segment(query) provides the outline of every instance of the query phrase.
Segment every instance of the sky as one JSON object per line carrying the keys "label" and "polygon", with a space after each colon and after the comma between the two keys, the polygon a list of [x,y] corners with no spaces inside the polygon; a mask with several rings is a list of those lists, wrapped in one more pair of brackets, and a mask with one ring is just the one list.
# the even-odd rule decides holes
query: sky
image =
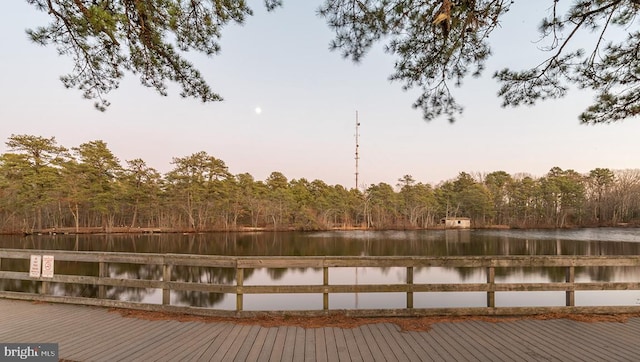
{"label": "sky", "polygon": [[547,2],[516,2],[491,40],[493,55],[482,78],[465,80],[462,88],[453,88],[454,96],[466,109],[453,125],[444,118],[424,122],[421,111],[410,107],[418,96],[417,90],[403,91],[400,83],[388,81],[395,60],[378,45],[358,65],[329,50],[328,44],[334,35],[315,11],[321,2],[288,0],[276,12],[266,13],[260,1],[249,1],[255,12],[242,26],[231,25],[223,29],[220,54],[210,57],[190,52],[186,57],[197,65],[213,90],[224,97],[225,101],[204,104],[197,100],[180,98],[178,87],[170,85],[167,98],[141,85],[135,75],[128,74],[119,88],[106,96],[112,104],[104,114],[94,109],[92,101],[83,99],[80,90],[65,89],[58,78],[72,70],[72,60],[58,55],[55,47],[38,46],[29,41],[24,30],[48,23],[48,17],[23,1],[9,1],[0,15],[0,39],[3,51],[0,61],[0,154],[8,151],[5,143],[13,133],[55,138],[58,144],[70,148],[93,140],[102,140],[121,162],[139,158],[162,173],[172,170],[172,159],[203,151],[225,162],[232,174],[250,173],[258,180],[265,180],[273,170],[281,172],[289,179],[318,179],[350,188],[355,187],[355,132],[356,112],[359,120],[359,188],[382,182],[395,186],[401,176],[409,174],[417,181],[434,185],[456,177],[461,172],[480,174],[501,170],[513,174],[526,173],[540,178],[554,166],[586,173],[599,166],[616,170],[640,168],[640,119],[630,119],[615,124],[588,126],[579,124],[578,116],[592,101],[593,93],[573,89],[567,97],[528,107],[502,109],[496,94],[499,86],[491,77],[494,71],[508,66],[519,70],[536,65],[547,56],[539,50],[537,26],[545,14]]}

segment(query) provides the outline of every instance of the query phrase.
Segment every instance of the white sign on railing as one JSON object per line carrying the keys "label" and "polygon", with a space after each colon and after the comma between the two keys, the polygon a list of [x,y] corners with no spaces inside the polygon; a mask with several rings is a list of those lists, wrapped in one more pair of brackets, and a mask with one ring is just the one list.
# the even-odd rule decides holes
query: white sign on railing
{"label": "white sign on railing", "polygon": [[54,256],[50,255],[44,255],[42,258],[42,277],[48,278],[52,278],[54,274]]}
{"label": "white sign on railing", "polygon": [[36,278],[40,277],[41,273],[41,256],[39,255],[31,255],[30,258],[30,269],[29,276],[32,277]]}
{"label": "white sign on railing", "polygon": [[43,277],[48,278],[52,278],[54,275],[54,256],[50,255],[46,255],[42,256],[38,255],[30,255],[30,265],[29,276],[35,278]]}

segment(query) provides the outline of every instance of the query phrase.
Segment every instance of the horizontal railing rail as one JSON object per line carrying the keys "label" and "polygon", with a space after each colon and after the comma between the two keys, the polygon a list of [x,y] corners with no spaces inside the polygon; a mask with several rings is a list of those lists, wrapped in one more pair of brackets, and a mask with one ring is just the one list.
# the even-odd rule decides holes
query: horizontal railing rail
{"label": "horizontal railing rail", "polygon": [[[340,313],[357,316],[480,315],[501,315],[559,313],[640,313],[640,305],[618,306],[575,306],[575,291],[640,290],[640,281],[615,282],[575,282],[575,269],[582,267],[640,267],[640,256],[453,256],[433,257],[411,256],[315,256],[303,257],[281,256],[224,256],[74,251],[0,249],[0,280],[31,281],[39,283],[38,292],[0,291],[0,297],[8,298],[128,308],[156,311],[164,311],[223,316],[253,316],[261,312],[244,310],[244,294],[282,294],[313,293],[322,295],[322,310],[268,311],[274,313],[313,315]],[[7,259],[30,259],[32,255],[54,256],[54,271],[60,263],[69,262],[97,264],[98,275],[69,275],[54,273],[52,277],[32,276],[28,270],[6,270],[2,264]],[[286,269],[311,268],[322,269],[322,283],[303,285],[244,285],[245,270],[262,268]],[[406,297],[406,308],[337,310],[330,308],[330,295],[342,293],[404,293]],[[406,268],[405,282],[392,284],[331,284],[329,270],[335,268]],[[414,294],[431,292],[486,292],[486,307],[414,308]],[[414,283],[414,269],[429,267],[460,268],[480,268],[486,270],[486,283]],[[566,303],[562,306],[540,307],[496,307],[495,292],[524,292],[528,291],[559,291],[565,293]],[[234,311],[190,306],[171,305],[171,291],[235,294],[236,304]],[[530,268],[564,268],[564,282],[496,282],[496,268]],[[172,280],[173,270],[180,267],[231,268],[236,280],[229,284]],[[162,290],[162,304],[120,301],[107,298],[107,287],[130,288],[150,288]],[[151,265],[162,269],[156,279],[144,279],[131,277],[119,278],[110,277],[108,269],[109,264],[130,264]],[[50,290],[51,283],[93,285],[98,287],[97,297],[81,297],[69,295],[53,295]]]}

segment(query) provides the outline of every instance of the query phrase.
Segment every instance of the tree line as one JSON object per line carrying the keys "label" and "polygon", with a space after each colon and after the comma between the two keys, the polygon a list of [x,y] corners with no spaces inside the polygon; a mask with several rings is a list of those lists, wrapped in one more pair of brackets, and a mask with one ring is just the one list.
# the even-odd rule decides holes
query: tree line
{"label": "tree line", "polygon": [[442,219],[448,217],[470,217],[473,227],[516,227],[521,228],[635,225],[640,223],[640,169],[625,170],[593,169],[586,174],[554,167],[542,178],[526,174],[511,175],[506,172],[476,173],[460,172],[457,177],[434,186],[417,181],[410,175],[401,176],[395,186],[382,182],[359,189],[348,189],[340,185],[330,185],[321,180],[289,179],[281,172],[274,171],[263,181],[257,180],[249,173],[231,174],[224,161],[201,151],[188,156],[172,158],[172,170],[163,175],[140,159],[127,160],[123,165],[102,140],[91,141],[69,149],[58,144],[55,139],[29,135],[12,135],[6,143],[8,151],[0,156],[0,233],[63,231],[78,232],[92,229],[105,232],[147,230],[192,232],[250,230],[325,230],[338,228],[401,229],[418,229],[438,227]]}

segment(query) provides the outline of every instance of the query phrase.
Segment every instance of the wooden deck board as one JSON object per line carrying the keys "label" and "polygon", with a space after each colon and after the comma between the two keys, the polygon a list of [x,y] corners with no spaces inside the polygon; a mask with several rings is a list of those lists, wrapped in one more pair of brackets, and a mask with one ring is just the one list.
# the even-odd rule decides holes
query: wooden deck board
{"label": "wooden deck board", "polygon": [[233,360],[242,346],[246,340],[252,327],[251,325],[240,325],[240,327],[237,331],[237,333],[234,332],[226,336],[225,340],[218,349],[215,355],[213,360],[218,361],[226,361]]}
{"label": "wooden deck board", "polygon": [[[468,360],[471,356],[464,356],[461,352],[457,346],[450,344],[456,341],[448,341],[448,337],[440,331],[440,324],[434,324],[428,332],[428,334],[424,337],[431,339],[439,354],[443,359],[452,358],[455,360],[460,361]],[[462,353],[466,353],[463,350]]]}
{"label": "wooden deck board", "polygon": [[428,352],[429,358],[433,361],[442,361],[447,359],[447,357],[451,357],[438,342],[431,333],[431,330],[426,332],[416,332],[413,336],[415,341],[420,345]]}
{"label": "wooden deck board", "polygon": [[[439,327],[445,338],[467,358],[470,356],[483,360],[491,360],[493,361],[498,360],[491,354],[487,355],[485,345],[481,343],[475,335],[471,336],[471,337],[463,333],[458,333],[455,329],[455,323],[450,323],[448,324],[440,324]],[[464,341],[464,343],[460,343],[460,341]]]}
{"label": "wooden deck board", "polygon": [[[78,319],[86,319],[95,315],[90,308],[83,307],[73,308],[73,306],[63,306],[67,308],[57,308],[55,313],[47,313],[46,318],[43,318],[41,327],[45,330],[39,331],[34,331],[28,328],[30,326],[33,310],[38,310],[37,304],[26,302],[20,302],[25,304],[23,308],[11,310],[7,310],[3,315],[19,315],[18,319],[10,318],[2,318],[2,330],[6,330],[8,335],[2,340],[11,340],[18,341],[25,337],[33,337],[34,335],[45,334],[49,328],[57,328],[60,334],[75,329],[70,327],[76,324]],[[79,328],[86,328],[91,327],[90,325],[83,325]],[[71,314],[73,310],[77,310],[76,314]]]}
{"label": "wooden deck board", "polygon": [[293,357],[293,361],[305,361],[306,337],[306,332],[304,328],[296,327],[295,330],[295,337],[293,345],[294,345]]}
{"label": "wooden deck board", "polygon": [[[640,336],[640,318],[633,318],[624,323],[626,324],[628,329],[628,333],[625,334],[625,338],[621,340],[628,342],[632,342],[639,334]],[[611,329],[615,329],[617,323],[612,323]]]}
{"label": "wooden deck board", "polygon": [[352,329],[344,329],[343,332],[344,337],[347,348],[351,361],[362,361],[364,360],[360,351],[360,347],[357,342],[354,333]]}
{"label": "wooden deck board", "polygon": [[447,333],[451,336],[463,340],[473,348],[472,354],[477,358],[481,360],[490,360],[495,362],[504,361],[508,361],[501,355],[499,350],[495,351],[499,353],[491,353],[492,349],[488,348],[491,344],[483,338],[483,335],[478,333],[473,333],[471,329],[463,328],[459,328],[459,325],[455,323],[447,324]]}
{"label": "wooden deck board", "polygon": [[338,349],[334,333],[334,328],[329,327],[327,328],[323,328],[325,336],[325,339],[327,358],[328,361],[339,361]]}
{"label": "wooden deck board", "polygon": [[[120,353],[124,350],[129,351],[133,350],[139,343],[134,343],[136,337],[145,333],[153,333],[154,329],[158,328],[157,325],[144,327],[138,323],[127,324],[126,330],[121,327],[113,326],[109,334],[100,334],[100,332],[95,330],[77,330],[78,336],[85,336],[81,340],[77,339],[73,340],[73,333],[66,338],[62,338],[58,341],[61,345],[61,354],[66,353],[73,355],[76,360],[80,360],[98,355],[108,357]],[[72,342],[68,343],[69,337]]]}
{"label": "wooden deck board", "polygon": [[237,346],[233,348],[235,352],[225,355],[224,361],[242,361],[246,360],[248,354],[252,347],[261,328],[260,326],[254,325],[255,326],[250,326],[244,335],[244,339],[237,338],[234,343]]}
{"label": "wooden deck board", "polygon": [[620,329],[616,322],[609,325],[605,325],[603,329],[601,329],[602,333],[607,333],[607,335],[617,335],[616,341],[624,345],[623,349],[630,354],[634,353],[633,349],[627,348],[630,346],[637,345],[637,342],[640,335],[640,318],[634,318],[636,319],[631,319],[625,323],[626,327],[623,331],[627,333],[619,333]]}
{"label": "wooden deck board", "polygon": [[314,330],[315,338],[315,360],[319,362],[324,362],[328,361],[327,351],[325,337],[325,332],[323,328],[318,328]]}
{"label": "wooden deck board", "polygon": [[497,360],[508,362],[516,360],[531,362],[538,360],[526,354],[526,347],[524,347],[521,339],[514,335],[509,333],[505,333],[504,328],[501,328],[498,323],[483,322],[475,321],[469,321],[464,328],[458,325],[457,328],[466,332],[472,335],[476,335],[483,340],[487,349],[494,352]]}
{"label": "wooden deck board", "polygon": [[373,355],[368,345],[365,337],[361,328],[355,328],[350,331],[354,334],[353,335],[355,342],[358,347],[359,352],[363,361],[373,361],[374,359]]}
{"label": "wooden deck board", "polygon": [[388,331],[389,340],[393,340],[393,341],[410,361],[423,361],[420,357],[420,350],[419,346],[412,346],[408,343],[404,333],[401,333],[399,326],[392,324],[385,324],[380,327],[385,327]]}
{"label": "wooden deck board", "polygon": [[413,351],[405,351],[404,347],[401,340],[396,335],[400,328],[396,325],[390,325],[388,322],[383,324],[376,324],[372,327],[378,328],[380,332],[384,337],[385,341],[392,351],[398,361],[399,360],[416,361]]}
{"label": "wooden deck board", "polygon": [[[594,357],[584,353],[567,340],[566,335],[561,331],[564,329],[553,320],[543,324],[538,323],[529,323],[529,326],[521,322],[520,327],[523,329],[529,330],[533,339],[545,344],[549,349],[555,351],[554,355],[563,360],[597,361]],[[525,323],[529,321],[521,321]],[[531,321],[534,322],[540,322],[538,321]]]}
{"label": "wooden deck board", "polygon": [[[121,336],[122,343],[107,351],[109,352],[108,358],[115,361],[127,358],[134,358],[142,353],[146,350],[155,346],[164,339],[165,336],[170,336],[172,332],[170,326],[173,324],[168,321],[161,321],[162,323],[138,323],[134,334],[125,340],[123,340]],[[128,343],[125,341],[131,341]]]}
{"label": "wooden deck board", "polygon": [[201,356],[197,357],[200,358],[198,359],[211,361],[216,360],[220,360],[223,358],[227,348],[231,345],[237,336],[241,331],[243,327],[242,325],[236,325],[230,324],[228,328],[214,339],[211,342]]}
{"label": "wooden deck board", "polygon": [[148,336],[146,343],[142,343],[142,346],[134,353],[127,354],[124,358],[134,360],[147,360],[153,356],[159,356],[160,350],[164,350],[164,347],[168,344],[174,344],[177,336],[190,330],[192,326],[185,324],[175,324],[166,324],[163,329],[159,330],[153,335]]}
{"label": "wooden deck board", "polygon": [[252,342],[250,347],[247,352],[246,356],[243,356],[241,351],[236,358],[235,361],[249,361],[258,360],[258,356],[259,356],[265,343],[268,333],[271,330],[268,328],[259,327],[256,335]]}
{"label": "wooden deck board", "polygon": [[413,331],[410,332],[406,332],[406,337],[409,343],[419,347],[421,351],[419,354],[421,360],[424,361],[431,362],[442,361],[438,354],[428,342],[420,336],[421,332]]}
{"label": "wooden deck board", "polygon": [[578,322],[567,320],[552,321],[556,332],[556,339],[560,345],[571,346],[574,350],[574,354],[585,360],[590,360],[601,361],[598,355],[604,351],[609,350],[608,354],[611,360],[623,360],[626,358],[621,358],[625,352],[618,351],[617,342],[612,340],[605,342],[606,336],[604,339],[596,335],[590,330],[581,330]]}
{"label": "wooden deck board", "polygon": [[384,335],[384,332],[381,331],[378,324],[371,324],[366,326],[371,332],[375,340],[375,342],[380,348],[385,360],[391,361],[393,360],[397,360],[400,358],[396,354],[393,347],[388,343]]}
{"label": "wooden deck board", "polygon": [[592,337],[588,343],[592,346],[599,346],[601,349],[595,348],[594,354],[598,356],[620,356],[621,359],[637,359],[638,354],[637,350],[629,347],[637,344],[640,337],[640,328],[637,329],[633,327],[633,320],[626,323],[599,323],[588,330],[580,329],[581,333],[589,333]]}
{"label": "wooden deck board", "polygon": [[306,330],[305,337],[305,346],[304,361],[312,362],[317,360],[316,343],[316,335],[315,331],[319,329],[319,328]]}
{"label": "wooden deck board", "polygon": [[257,360],[262,361],[266,361],[270,358],[278,331],[278,328],[270,328],[264,342]]}
{"label": "wooden deck board", "polygon": [[271,355],[268,359],[275,361],[281,361],[283,354],[287,331],[287,327],[278,327],[276,337],[273,343],[272,351]]}
{"label": "wooden deck board", "polygon": [[[558,339],[562,338],[569,344],[573,344],[573,341],[580,341],[580,347],[579,351],[583,354],[590,356],[586,359],[602,360],[596,357],[604,351],[608,351],[607,353],[611,360],[621,360],[633,357],[626,354],[624,350],[624,343],[621,343],[616,340],[607,340],[602,338],[601,335],[590,330],[583,329],[579,328],[576,321],[564,320],[553,321],[563,328],[558,330]],[[638,336],[635,337],[637,341]]]}
{"label": "wooden deck board", "polygon": [[[84,358],[88,358],[93,355],[103,355],[113,350],[118,344],[128,342],[139,333],[145,333],[146,329],[142,323],[133,323],[128,326],[126,331],[122,329],[122,323],[116,319],[107,324],[101,328],[95,323],[90,330],[83,330],[67,331],[65,335],[60,335],[60,339],[66,351],[75,355],[80,361]],[[87,345],[91,345],[91,349],[86,348]],[[102,336],[110,336],[106,339]],[[69,340],[69,342],[64,341]]]}
{"label": "wooden deck board", "polygon": [[535,361],[545,360],[543,361],[558,360],[560,359],[554,357],[553,351],[547,348],[540,348],[540,341],[533,338],[530,333],[524,332],[514,323],[505,323],[495,327],[499,330],[502,330],[506,338],[513,338],[513,345],[521,347],[524,356],[528,356]]}
{"label": "wooden deck board", "polygon": [[[577,351],[571,345],[567,345],[566,341],[559,342],[556,334],[558,326],[555,326],[550,323],[540,323],[540,321],[532,321],[524,320],[514,325],[519,329],[522,334],[539,344],[545,345],[545,349],[549,351],[552,354],[553,358],[565,361],[575,360],[586,361],[592,361],[593,359],[589,356],[585,356],[581,358],[581,354]],[[554,322],[552,320],[547,322]]]}
{"label": "wooden deck board", "polygon": [[[204,350],[206,345],[213,339],[217,337],[227,324],[219,323],[215,324],[207,323],[203,323],[199,324],[195,324],[193,329],[188,333],[184,333],[184,335],[174,343],[167,343],[167,351],[161,354],[160,361],[171,361],[184,360],[189,356],[194,354],[198,351]],[[176,343],[182,343],[178,345],[182,348],[176,348]]]}
{"label": "wooden deck board", "polygon": [[606,360],[635,361],[640,354],[640,318],[631,318],[627,323],[607,322],[584,323],[566,319],[546,320],[526,319],[493,323],[479,321],[445,322],[436,323],[427,331],[401,331],[396,325],[388,323],[367,324],[353,329],[330,328],[266,327],[228,323],[182,322],[167,320],[147,320],[128,318],[101,308],[53,304],[36,304],[29,302],[0,299],[0,340],[5,343],[18,342],[58,342],[61,358],[79,361],[87,360],[106,361],[116,360],[181,361],[212,360],[221,361],[339,361],[394,361],[398,360],[445,361],[601,361]]}
{"label": "wooden deck board", "polygon": [[[108,353],[113,353],[119,343],[128,343],[138,333],[144,333],[146,329],[143,321],[139,321],[128,323],[126,331],[122,327],[122,317],[114,313],[94,313],[101,309],[96,309],[93,313],[85,316],[81,315],[74,316],[70,316],[68,321],[51,326],[50,332],[55,334],[60,344],[61,353],[70,353],[78,356],[78,360],[85,358],[89,358],[96,355],[104,355]],[[91,345],[91,349],[86,347]]]}
{"label": "wooden deck board", "polygon": [[234,327],[231,323],[223,323],[221,329],[217,330],[215,335],[202,341],[198,346],[185,351],[174,360],[179,361],[194,361],[206,359],[206,355],[209,359],[211,354],[215,353],[215,348],[221,344],[224,339]]}
{"label": "wooden deck board", "polygon": [[[104,343],[109,343],[108,340],[95,341],[95,335],[98,333],[105,335],[121,336],[126,331],[122,331],[122,322],[120,316],[116,315],[100,316],[93,316],[89,315],[85,316],[77,315],[69,318],[68,322],[64,324],[57,324],[51,328],[55,328],[57,336],[62,339],[70,338],[73,341],[65,345],[70,348],[85,345],[93,339],[94,347],[97,347]],[[73,328],[77,322],[76,318],[80,319],[87,318],[88,322],[78,328]],[[77,337],[80,333],[81,337]]]}
{"label": "wooden deck board", "polygon": [[335,339],[335,343],[339,361],[347,361],[351,360],[351,359],[345,338],[343,329],[333,327],[333,334]]}
{"label": "wooden deck board", "polygon": [[295,327],[286,327],[287,333],[284,342],[284,347],[282,351],[282,355],[279,361],[293,361],[295,344],[296,331]]}
{"label": "wooden deck board", "polygon": [[242,345],[246,340],[248,336],[252,326],[246,325],[239,325],[237,329],[235,327],[229,335],[225,336],[224,340],[214,355],[212,360],[219,361],[233,361],[237,353],[240,349]]}
{"label": "wooden deck board", "polygon": [[380,347],[376,342],[375,338],[372,333],[368,326],[362,326],[357,329],[359,329],[363,337],[366,342],[367,347],[368,347],[374,361],[385,361],[384,353],[382,351]]}

